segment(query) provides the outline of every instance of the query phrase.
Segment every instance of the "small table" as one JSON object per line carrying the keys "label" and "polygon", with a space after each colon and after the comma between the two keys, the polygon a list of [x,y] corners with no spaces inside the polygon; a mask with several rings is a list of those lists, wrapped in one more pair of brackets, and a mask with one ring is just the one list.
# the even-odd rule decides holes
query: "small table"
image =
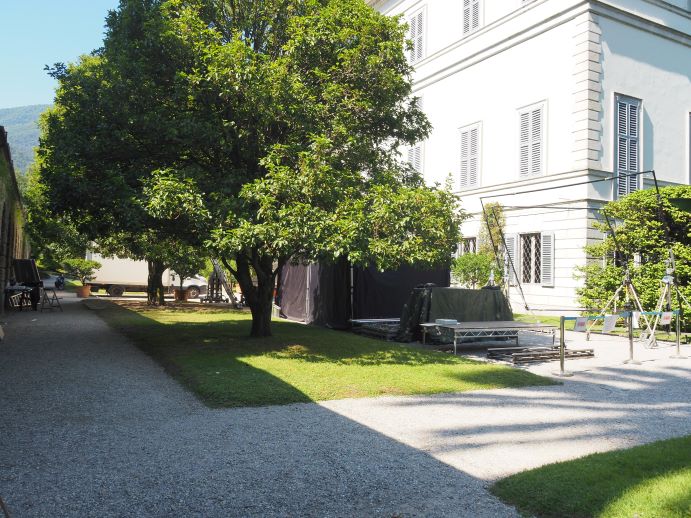
{"label": "small table", "polygon": [[545,324],[538,324],[510,321],[486,321],[484,322],[463,322],[455,324],[446,324],[426,323],[420,324],[423,331],[423,344],[425,344],[427,331],[431,328],[444,329],[448,329],[453,332],[454,354],[457,354],[457,342],[459,338],[485,338],[500,337],[515,338],[517,346],[518,344],[518,335],[519,331],[533,331],[550,332],[554,340],[557,326]]}

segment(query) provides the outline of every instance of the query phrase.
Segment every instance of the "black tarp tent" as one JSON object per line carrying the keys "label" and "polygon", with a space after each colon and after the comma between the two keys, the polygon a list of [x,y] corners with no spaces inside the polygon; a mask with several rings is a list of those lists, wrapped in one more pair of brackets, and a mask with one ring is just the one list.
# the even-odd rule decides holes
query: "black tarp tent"
{"label": "black tarp tent", "polygon": [[448,268],[429,270],[407,266],[403,266],[397,270],[380,272],[375,267],[363,268],[352,268],[345,260],[335,263],[289,264],[283,267],[279,279],[277,303],[281,308],[281,314],[287,318],[312,324],[342,329],[349,328],[349,319],[382,318],[399,318],[413,288],[422,284],[432,283],[438,286],[449,286],[450,272]]}
{"label": "black tarp tent", "polygon": [[419,323],[434,322],[438,319],[450,319],[465,322],[509,321],[513,320],[512,310],[504,294],[498,289],[483,289],[475,290],[471,289],[455,288],[428,287],[415,289],[410,293],[402,314],[397,340],[402,341],[411,341],[420,339],[420,330]]}

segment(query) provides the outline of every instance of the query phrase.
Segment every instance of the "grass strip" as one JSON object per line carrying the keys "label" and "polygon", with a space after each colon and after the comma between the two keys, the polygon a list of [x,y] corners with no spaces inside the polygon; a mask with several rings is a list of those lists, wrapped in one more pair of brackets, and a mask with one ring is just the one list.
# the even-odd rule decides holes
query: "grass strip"
{"label": "grass strip", "polygon": [[551,385],[554,381],[519,369],[488,364],[433,351],[358,336],[353,334],[278,320],[272,323],[274,336],[265,338],[248,338],[251,318],[247,312],[230,310],[194,303],[171,303],[163,308],[152,308],[141,302],[121,301],[114,303],[97,300],[98,314],[115,329],[123,333],[211,407],[259,406],[323,400],[389,395],[426,394],[535,385]]}
{"label": "grass strip", "polygon": [[595,454],[571,461],[553,464],[514,475],[497,482],[490,491],[507,503],[516,506],[521,513],[542,518],[579,518],[592,517],[603,518],[628,517],[651,518],[691,518],[691,435],[622,450]]}

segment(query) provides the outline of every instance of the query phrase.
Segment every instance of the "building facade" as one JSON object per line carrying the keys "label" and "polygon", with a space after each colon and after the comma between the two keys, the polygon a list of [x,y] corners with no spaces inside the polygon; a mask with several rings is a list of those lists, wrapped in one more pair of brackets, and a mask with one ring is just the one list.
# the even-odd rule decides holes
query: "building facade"
{"label": "building facade", "polygon": [[13,259],[28,258],[29,246],[24,233],[25,216],[17,183],[6,132],[3,126],[0,126],[0,284],[3,288],[0,292],[0,312],[4,307],[4,289],[13,276],[12,263]]}
{"label": "building facade", "polygon": [[[428,139],[405,152],[412,165],[420,170],[428,183],[443,182],[450,176],[471,218],[461,228],[465,239],[460,251],[474,251],[483,217],[482,205],[492,202],[502,203],[506,218],[506,247],[515,265],[516,275],[530,307],[544,309],[577,309],[577,268],[589,261],[583,247],[603,237],[592,226],[603,203],[652,184],[651,175],[620,176],[654,169],[660,185],[688,184],[691,178],[691,0],[369,0],[371,6],[408,24],[412,47],[409,58],[414,67],[414,90],[434,128]],[[514,309],[524,306],[516,281],[510,293]]]}

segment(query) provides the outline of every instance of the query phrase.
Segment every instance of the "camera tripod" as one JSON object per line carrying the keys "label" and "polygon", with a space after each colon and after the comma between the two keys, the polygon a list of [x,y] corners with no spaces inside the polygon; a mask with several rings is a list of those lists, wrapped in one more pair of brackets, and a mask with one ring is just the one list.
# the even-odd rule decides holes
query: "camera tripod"
{"label": "camera tripod", "polygon": [[[625,305],[632,301],[634,311],[640,312],[639,324],[642,319],[645,326],[645,331],[641,331],[640,339],[645,342],[647,347],[652,347],[655,342],[654,328],[651,327],[650,321],[644,313],[638,294],[631,280],[630,272],[627,265],[622,282],[600,313],[606,315],[610,307],[613,307],[613,313],[617,313],[617,301],[623,290],[625,297]],[[592,329],[597,322],[595,319],[589,326],[586,331],[586,339],[589,340]]]}
{"label": "camera tripod", "polygon": [[[656,305],[655,312],[657,313],[653,319],[652,332],[654,333],[661,318],[661,313],[663,310],[668,312],[672,310],[672,293],[676,294],[679,305],[679,313],[677,316],[677,324],[676,328],[677,340],[679,346],[680,337],[681,302],[691,309],[691,304],[678,287],[676,283],[675,272],[675,265],[674,256],[670,249],[670,257],[666,261],[666,274],[661,280],[661,293]],[[678,351],[676,357],[683,358]]]}

